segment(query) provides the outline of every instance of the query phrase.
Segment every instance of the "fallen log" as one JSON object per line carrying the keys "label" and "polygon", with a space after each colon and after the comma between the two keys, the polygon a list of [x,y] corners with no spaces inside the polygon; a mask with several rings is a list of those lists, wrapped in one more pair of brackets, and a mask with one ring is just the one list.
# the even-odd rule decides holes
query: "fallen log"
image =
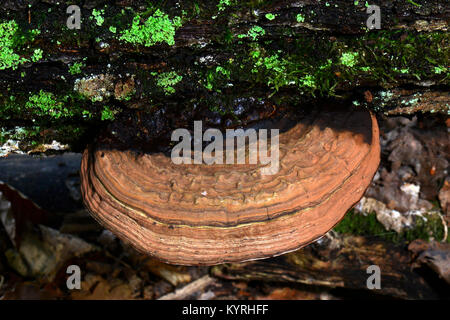
{"label": "fallen log", "polygon": [[367,282],[371,274],[366,271],[368,267],[374,265],[379,266],[381,273],[381,289],[373,289],[372,293],[404,299],[432,299],[437,297],[436,293],[426,280],[413,270],[411,266],[413,261],[412,254],[402,247],[391,243],[359,236],[328,236],[313,244],[296,252],[287,254],[273,259],[235,264],[230,264],[213,267],[212,274],[217,277],[230,280],[236,280],[298,283],[307,285],[363,290],[368,290]]}

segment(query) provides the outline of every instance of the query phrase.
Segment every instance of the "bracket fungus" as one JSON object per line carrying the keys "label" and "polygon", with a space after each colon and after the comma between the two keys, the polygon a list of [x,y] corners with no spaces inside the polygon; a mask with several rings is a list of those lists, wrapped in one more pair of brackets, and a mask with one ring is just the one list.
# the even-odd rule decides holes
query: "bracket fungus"
{"label": "bracket fungus", "polygon": [[374,115],[364,110],[341,111],[329,110],[305,117],[279,133],[279,171],[273,175],[260,175],[260,164],[228,165],[178,165],[173,163],[170,157],[160,152],[145,152],[137,153],[130,148],[125,150],[98,142],[88,147],[83,154],[81,169],[81,187],[85,204],[95,218],[120,238],[130,243],[137,249],[168,263],[186,265],[210,265],[231,262],[238,262],[275,256],[298,249],[320,238],[340,221],[348,210],[360,199],[373,178],[379,163],[380,153],[378,125]]}

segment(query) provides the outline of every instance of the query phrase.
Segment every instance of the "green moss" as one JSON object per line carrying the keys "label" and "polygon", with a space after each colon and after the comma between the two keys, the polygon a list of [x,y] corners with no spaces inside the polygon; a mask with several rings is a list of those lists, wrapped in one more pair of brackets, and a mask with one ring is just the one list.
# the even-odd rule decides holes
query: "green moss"
{"label": "green moss", "polygon": [[31,121],[35,124],[42,123],[51,123],[57,121],[70,119],[76,121],[81,117],[87,116],[85,111],[92,107],[86,102],[87,100],[79,95],[72,92],[64,95],[58,95],[41,89],[38,93],[12,95],[6,98],[0,94],[0,118],[3,120],[12,120],[13,122],[22,121]]}
{"label": "green moss", "polygon": [[414,5],[414,6],[421,7],[421,5],[417,3],[412,0],[406,0],[407,2]]}
{"label": "green moss", "polygon": [[174,71],[169,71],[171,72],[166,72],[159,75],[156,80],[157,81],[157,85],[162,88],[166,95],[169,95],[175,93],[175,89],[174,86],[181,81],[183,77],[179,75]]}
{"label": "green moss", "polygon": [[217,6],[217,7],[219,11],[220,13],[220,11],[224,11],[226,8],[232,4],[232,0],[220,0],[218,5]]}
{"label": "green moss", "polygon": [[47,92],[41,90],[38,94],[31,95],[28,101],[25,106],[28,109],[38,116],[49,116],[56,119],[60,118],[64,116],[70,116],[74,115],[70,111],[61,101],[57,101],[53,93]]}
{"label": "green moss", "polygon": [[278,54],[277,54],[264,58],[263,63],[266,69],[278,73],[286,71],[282,61],[279,59]]}
{"label": "green moss", "polygon": [[52,143],[53,139],[63,144],[70,144],[73,149],[71,150],[77,150],[81,151],[84,147],[84,145],[78,145],[83,136],[85,139],[89,137],[89,132],[87,129],[85,124],[79,123],[77,125],[65,124],[61,124],[57,126],[52,126],[51,129],[48,133],[43,133],[47,127],[46,126],[34,125],[33,126],[8,128],[0,126],[0,144],[4,144],[7,140],[20,141],[20,149],[24,151],[29,151],[41,144],[46,143]]}
{"label": "green moss", "polygon": [[39,138],[39,133],[41,128],[39,126],[21,127],[15,126],[17,127],[11,128],[0,127],[0,144],[4,144],[7,140],[21,141],[21,142],[25,141],[29,141],[31,145],[36,145]]}
{"label": "green moss", "polygon": [[[329,70],[332,63],[330,59],[320,65],[311,65],[304,59],[305,55],[302,53],[302,60],[297,60],[297,56],[283,55],[283,50],[277,50],[277,52],[271,54],[259,46],[255,46],[250,52],[250,60],[252,63],[251,72],[255,77],[254,81],[264,81],[266,85],[273,88],[276,91],[285,86],[293,87],[297,86],[302,92],[307,92],[312,94],[317,90],[323,90],[318,83],[320,82],[328,86],[330,82],[321,81],[324,75],[328,76]],[[320,62],[320,59],[315,58],[315,62]],[[325,91],[331,88],[323,88]]]}
{"label": "green moss", "polygon": [[[439,32],[424,34],[412,32],[406,35],[400,32],[389,32],[382,31],[351,38],[341,38],[331,42],[326,38],[305,36],[301,35],[291,36],[291,42],[273,40],[243,43],[235,42],[228,45],[234,49],[235,65],[231,67],[231,81],[244,79],[253,85],[257,83],[262,83],[277,91],[282,87],[298,88],[301,93],[313,96],[322,96],[331,97],[337,95],[336,91],[343,87],[355,86],[359,83],[370,81],[382,86],[386,83],[391,84],[402,81],[410,82],[416,79],[431,79],[441,84],[450,83],[450,74],[447,68],[443,67],[450,58],[449,34]],[[240,44],[243,48],[242,51],[236,50]],[[239,37],[250,39],[247,34]],[[221,88],[216,86],[217,91]],[[242,52],[240,56],[237,52]]]}
{"label": "green moss", "polygon": [[276,17],[277,16],[271,13],[267,13],[265,16],[265,18],[269,20],[270,21],[274,20]]}
{"label": "green moss", "polygon": [[238,35],[238,37],[239,39],[248,38],[252,39],[253,41],[257,40],[260,36],[264,36],[265,35],[265,31],[262,27],[258,26],[253,26],[246,34],[242,34]]}
{"label": "green moss", "polygon": [[102,26],[105,20],[103,16],[104,12],[104,9],[101,10],[93,9],[91,19],[94,19],[96,23],[97,26]]}
{"label": "green moss", "polygon": [[[406,36],[399,32],[381,32],[373,34],[371,32],[365,37],[367,42],[364,48],[364,56],[360,56],[367,64],[371,64],[372,68],[369,77],[384,81],[386,80],[392,82],[399,70],[403,74],[402,70],[408,70],[407,74],[419,80],[431,77],[435,77],[434,68],[440,66],[445,66],[450,58],[449,39],[449,34],[436,32],[425,34],[408,33]],[[441,75],[441,81],[449,81],[449,76],[448,72]]]}
{"label": "green moss", "polygon": [[137,44],[143,45],[149,47],[159,43],[166,43],[171,46],[175,44],[174,36],[177,28],[178,28],[182,25],[180,17],[176,16],[172,20],[161,10],[157,9],[154,14],[142,23],[142,17],[137,14],[134,18],[130,29],[123,31],[119,39],[136,45]]}
{"label": "green moss", "polygon": [[340,58],[340,61],[342,65],[349,67],[354,67],[357,63],[358,52],[344,52]]}
{"label": "green moss", "polygon": [[43,54],[43,50],[39,49],[35,49],[32,56],[31,55],[31,60],[34,62],[36,62],[40,60],[41,58],[42,60]]}
{"label": "green moss", "polygon": [[222,66],[218,66],[214,69],[208,69],[206,73],[206,80],[201,81],[205,88],[211,91],[213,89],[217,92],[221,92],[220,86],[221,84],[226,85],[231,77],[231,73],[230,66],[234,60],[229,60],[227,64]]}
{"label": "green moss", "polygon": [[41,32],[37,29],[24,32],[21,31],[18,25],[13,19],[7,22],[0,23],[0,70],[3,70],[11,68],[14,70],[20,65],[30,61],[36,62],[42,58],[43,51],[40,49],[35,49],[29,58],[25,58],[24,54],[20,54],[23,48],[22,47],[28,42],[34,40],[34,37]]}
{"label": "green moss", "polygon": [[299,23],[303,23],[305,21],[305,17],[301,14],[297,14],[296,19],[297,22]]}
{"label": "green moss", "polygon": [[[54,139],[64,144],[78,144],[83,139],[89,139],[87,135],[92,134],[92,130],[99,127],[100,121],[108,121],[113,120],[120,109],[113,106],[105,106],[99,103],[93,104],[88,100],[70,90],[63,94],[57,94],[43,90],[29,94],[21,93],[5,96],[0,93],[0,140],[1,144],[10,139],[20,142],[21,150],[28,151],[35,146],[44,143],[51,143]],[[58,92],[64,92],[64,88],[57,88]],[[79,145],[80,149],[85,146]]]}
{"label": "green moss", "polygon": [[102,120],[106,119],[108,120],[113,118],[112,116],[116,114],[119,110],[109,107],[105,107],[101,104],[95,104],[89,103],[89,100],[77,93],[70,92],[64,95],[58,95],[48,91],[41,90],[38,92],[32,93],[27,96],[20,95],[16,97],[12,95],[7,99],[0,95],[0,118],[4,120],[11,120],[16,121],[19,119],[23,121],[31,121],[36,124],[56,124],[60,121],[73,121],[82,123],[83,119]]}
{"label": "green moss", "polygon": [[436,66],[438,67],[434,67],[434,72],[435,74],[439,74],[443,73],[448,72],[448,69],[442,66]]}
{"label": "green moss", "polygon": [[255,62],[252,72],[256,72],[257,68],[259,68],[262,64],[268,73],[267,85],[272,86],[277,90],[282,86],[286,85],[288,80],[286,74],[286,65],[285,61],[279,58],[278,54],[277,54],[266,57],[259,57]]}
{"label": "green moss", "polygon": [[70,66],[69,67],[69,72],[71,75],[75,75],[83,73],[82,72],[82,67],[86,66],[81,62],[77,62]]}
{"label": "green moss", "polygon": [[109,107],[107,106],[106,105],[102,111],[101,116],[101,120],[103,121],[110,120],[114,120],[116,111],[113,110]]}
{"label": "green moss", "polygon": [[19,65],[24,63],[28,61],[28,60],[22,57],[13,50],[24,40],[18,34],[18,27],[17,23],[13,20],[0,24],[0,70],[8,69],[9,68],[16,69]]}
{"label": "green moss", "polygon": [[311,75],[307,75],[299,79],[299,82],[300,86],[306,87],[310,88],[315,89],[316,85],[316,83],[315,78]]}
{"label": "green moss", "polygon": [[220,74],[227,76],[225,77],[230,78],[230,71],[221,66],[217,66],[216,69],[216,73],[222,73]]}
{"label": "green moss", "polygon": [[444,235],[444,231],[441,220],[437,214],[431,214],[426,216],[426,219],[418,217],[415,223],[415,227],[399,233],[392,231],[387,231],[383,225],[377,220],[375,212],[365,215],[350,211],[338,225],[333,230],[339,233],[346,234],[359,235],[369,237],[377,237],[397,243],[407,243],[417,239],[429,240],[433,238],[439,241],[443,239]]}

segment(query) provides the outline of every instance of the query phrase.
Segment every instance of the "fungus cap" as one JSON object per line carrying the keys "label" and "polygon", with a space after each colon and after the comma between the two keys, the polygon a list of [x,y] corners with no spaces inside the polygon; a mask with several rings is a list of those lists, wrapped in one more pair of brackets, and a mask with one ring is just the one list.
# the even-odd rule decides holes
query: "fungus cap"
{"label": "fungus cap", "polygon": [[187,265],[210,265],[229,262],[236,262],[271,257],[301,248],[321,237],[338,223],[349,209],[361,198],[377,169],[380,155],[378,124],[375,117],[367,111],[335,112],[328,111],[299,122],[279,135],[279,172],[273,175],[260,175],[261,165],[178,165],[173,163],[169,157],[161,153],[145,153],[138,155],[130,150],[121,150],[97,144],[86,149],[83,155],[81,169],[81,187],[84,201],[91,214],[104,226],[139,250],[168,263]]}

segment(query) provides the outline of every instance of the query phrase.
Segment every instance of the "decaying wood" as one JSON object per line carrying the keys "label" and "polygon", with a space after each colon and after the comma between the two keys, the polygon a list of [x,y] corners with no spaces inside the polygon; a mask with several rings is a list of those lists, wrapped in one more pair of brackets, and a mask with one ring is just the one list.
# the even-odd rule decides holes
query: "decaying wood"
{"label": "decaying wood", "polygon": [[381,289],[372,291],[373,293],[407,299],[426,299],[435,298],[435,293],[427,282],[412,269],[412,254],[404,248],[387,242],[356,236],[344,236],[342,237],[324,238],[320,241],[301,250],[274,259],[236,264],[217,266],[212,269],[212,274],[221,278],[235,280],[257,280],[271,282],[290,282],[335,288],[360,289],[367,290],[367,279],[371,274],[367,274],[367,268],[372,265],[380,266],[381,276]]}
{"label": "decaying wood", "polygon": [[[337,0],[332,2],[303,0],[301,1],[274,1],[256,8],[252,5],[244,2],[230,7],[222,14],[217,14],[216,3],[199,3],[202,10],[197,16],[190,17],[186,23],[176,31],[174,46],[158,43],[152,47],[133,46],[118,40],[118,37],[110,32],[100,32],[101,28],[90,18],[93,8],[100,7],[99,1],[86,1],[81,7],[84,20],[81,30],[74,32],[76,36],[68,43],[57,45],[55,39],[64,36],[63,32],[68,16],[65,12],[65,5],[49,1],[44,5],[35,2],[31,10],[30,28],[39,28],[38,21],[42,24],[42,29],[48,30],[39,37],[39,45],[52,55],[35,65],[36,70],[32,70],[32,79],[26,79],[26,86],[20,85],[14,87],[15,92],[28,91],[36,86],[61,84],[71,75],[67,73],[67,63],[80,62],[83,56],[95,61],[95,65],[89,67],[94,74],[101,70],[105,72],[113,64],[115,73],[135,73],[139,70],[157,71],[167,66],[177,64],[179,69],[195,69],[193,57],[211,56],[215,62],[230,58],[222,42],[227,33],[236,35],[244,34],[255,24],[265,29],[264,39],[270,41],[284,39],[288,42],[300,35],[307,35],[334,39],[343,35],[362,35],[366,33],[366,22],[369,16],[364,1],[359,1],[357,5],[344,0]],[[437,0],[426,2],[418,6],[404,0],[389,1],[383,0],[377,2],[381,12],[382,30],[408,30],[421,32],[446,31],[448,27],[449,7]],[[14,18],[21,20],[28,19],[28,11],[23,9],[24,3],[9,2],[0,9],[0,16]],[[147,1],[121,1],[114,4],[115,13],[131,5],[138,12],[138,8],[145,8]],[[11,83],[23,83],[20,71],[10,74],[5,74],[5,80]],[[300,13],[306,18],[305,22],[298,22],[295,16]],[[48,20],[41,21],[40,14],[44,9]],[[263,17],[268,13],[277,17],[271,21]],[[181,5],[188,10],[191,2],[187,1]],[[94,42],[93,35],[102,40]],[[180,14],[174,10],[171,15]],[[180,6],[174,4],[173,8]]]}
{"label": "decaying wood", "polygon": [[[0,71],[0,105],[9,107],[14,98],[17,104],[5,118],[0,119],[0,126],[10,129],[19,126],[26,128],[37,126],[41,131],[38,140],[47,141],[55,140],[70,144],[72,150],[80,151],[98,128],[98,122],[86,119],[84,112],[91,112],[97,120],[105,104],[117,111],[141,110],[146,112],[173,106],[181,113],[204,109],[202,117],[206,117],[207,108],[231,108],[237,99],[248,96],[270,100],[278,87],[260,79],[256,80],[248,76],[252,64],[248,57],[256,45],[268,54],[267,58],[290,56],[299,46],[295,44],[300,39],[306,43],[301,47],[312,49],[308,55],[324,61],[331,57],[335,65],[340,57],[333,55],[329,57],[323,45],[332,43],[337,47],[348,48],[348,52],[363,52],[368,45],[378,57],[384,55],[383,48],[373,48],[375,40],[365,39],[356,43],[348,43],[349,35],[361,37],[368,34],[366,24],[369,15],[364,1],[351,2],[340,0],[331,2],[305,0],[299,1],[235,2],[219,13],[216,2],[166,1],[161,9],[171,18],[181,15],[182,9],[186,12],[182,26],[175,31],[173,46],[161,41],[149,47],[120,40],[122,32],[129,29],[134,14],[142,14],[142,22],[147,17],[148,1],[116,1],[105,8],[104,25],[97,25],[92,16],[93,7],[99,10],[107,3],[100,1],[86,1],[80,4],[83,20],[81,30],[67,30],[67,4],[53,1],[33,1],[30,8],[22,2],[7,1],[0,11],[0,16],[20,22],[20,27],[27,31],[37,29],[42,31],[36,38],[18,51],[22,55],[26,56],[39,47],[44,53],[42,59],[34,63],[24,63],[15,70],[9,69]],[[435,89],[444,82],[443,75],[427,70],[426,75],[404,74],[396,71],[381,80],[359,71],[348,80],[340,69],[317,82],[330,83],[324,97],[349,97],[356,87],[369,88],[375,96],[380,88],[409,88],[416,85],[418,93],[432,102],[411,103],[406,109],[393,112],[433,111],[433,104],[445,114],[448,104],[442,99],[449,96],[444,89]],[[382,38],[388,33],[395,36],[388,45],[391,49],[405,37],[446,31],[448,27],[448,7],[437,0],[429,1],[418,6],[403,0],[390,1],[384,0],[377,3],[381,8],[382,29],[372,31]],[[41,90],[51,93],[65,101],[68,110],[74,107],[72,99],[83,105],[83,115],[67,116],[56,120],[31,114],[20,109],[32,95],[38,94]],[[282,91],[277,94],[285,104],[293,106],[317,103],[312,95],[306,94],[290,81],[281,86]],[[183,78],[172,95],[166,95],[156,83],[155,75],[177,71]],[[216,89],[205,83],[216,68],[231,63],[237,68],[231,72],[231,78],[221,79]],[[264,29],[264,35],[255,41],[250,37],[242,38],[254,25]],[[70,134],[64,132],[69,124],[80,128],[86,135]],[[76,64],[82,65],[82,72],[73,74],[68,70]],[[303,53],[299,51],[299,59],[295,53],[291,60],[301,65]],[[302,75],[304,66],[300,66],[294,73]],[[127,14],[119,24],[122,8]],[[376,61],[374,57],[368,54],[363,59]],[[374,70],[374,74],[385,74],[385,70]],[[368,106],[376,110],[382,102]],[[274,15],[275,19],[266,19],[266,14]],[[109,27],[117,28],[117,33],[110,32]],[[84,96],[85,101],[78,102],[79,95]],[[196,5],[200,6],[198,12],[192,10]],[[297,19],[299,13],[305,21]],[[442,93],[444,98],[435,98]],[[104,96],[97,100],[101,92]],[[441,46],[445,47],[445,38]]]}
{"label": "decaying wood", "polygon": [[449,109],[450,101],[450,95],[448,91],[432,90],[423,89],[419,90],[393,89],[389,98],[387,101],[381,102],[389,110],[384,113],[390,115],[414,114],[420,112],[429,112],[434,113],[438,112],[447,113]]}

